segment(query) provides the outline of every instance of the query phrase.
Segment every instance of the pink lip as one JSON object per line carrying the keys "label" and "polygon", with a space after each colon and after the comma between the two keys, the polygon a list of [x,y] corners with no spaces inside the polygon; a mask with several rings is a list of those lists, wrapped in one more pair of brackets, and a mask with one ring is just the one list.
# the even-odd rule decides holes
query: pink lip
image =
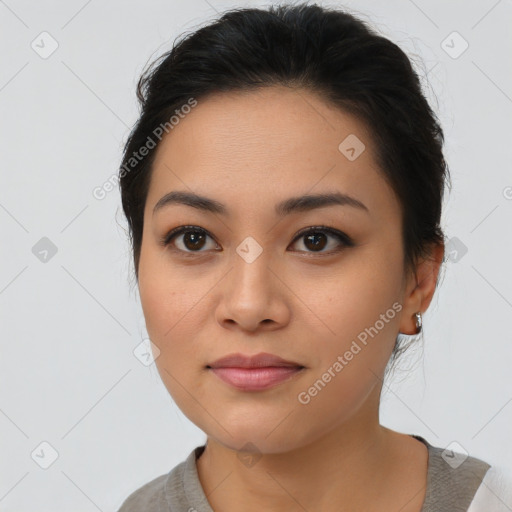
{"label": "pink lip", "polygon": [[260,353],[252,356],[236,353],[222,358],[207,366],[216,375],[225,382],[239,389],[247,391],[256,391],[269,388],[289,379],[304,369],[305,367],[297,362],[286,360],[275,355],[267,353]]}
{"label": "pink lip", "polygon": [[212,372],[225,382],[241,390],[248,391],[257,391],[266,389],[274,386],[290,378],[294,375],[305,369],[303,367],[280,366],[282,367],[237,368],[236,367],[222,368],[211,368]]}

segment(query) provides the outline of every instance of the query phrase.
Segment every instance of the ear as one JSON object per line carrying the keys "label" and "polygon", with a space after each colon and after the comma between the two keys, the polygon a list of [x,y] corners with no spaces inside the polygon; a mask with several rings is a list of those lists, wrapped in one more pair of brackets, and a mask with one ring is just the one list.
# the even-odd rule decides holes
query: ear
{"label": "ear", "polygon": [[428,309],[436,289],[439,273],[444,257],[445,248],[443,243],[432,246],[428,257],[421,260],[416,266],[415,270],[408,278],[404,295],[403,304],[403,310],[400,325],[400,333],[409,335],[416,334],[416,312],[424,313]]}

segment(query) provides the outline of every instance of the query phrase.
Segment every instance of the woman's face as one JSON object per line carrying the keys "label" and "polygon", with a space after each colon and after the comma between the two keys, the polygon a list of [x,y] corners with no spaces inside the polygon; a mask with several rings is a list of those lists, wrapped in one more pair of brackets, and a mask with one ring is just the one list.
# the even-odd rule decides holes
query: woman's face
{"label": "woman's face", "polygon": [[[155,361],[163,382],[182,412],[211,438],[236,451],[250,441],[263,453],[279,453],[303,446],[334,430],[376,419],[381,380],[399,330],[410,330],[411,321],[401,310],[413,283],[404,281],[400,205],[375,164],[373,144],[362,122],[327,105],[310,91],[273,87],[254,92],[218,94],[200,102],[174,126],[158,147],[144,214],[144,226],[139,268],[139,291],[149,337],[161,352]],[[234,352],[250,356],[263,352],[270,353],[305,367],[274,386],[261,390],[243,390],[225,382],[208,365]],[[174,200],[154,210],[158,201],[172,191],[202,196],[223,208],[212,212],[205,201],[194,206]],[[353,203],[316,205],[289,199],[318,194],[344,194],[354,199]],[[176,235],[166,246],[161,242],[172,229],[188,225],[190,231]],[[311,235],[298,233],[313,227]]]}

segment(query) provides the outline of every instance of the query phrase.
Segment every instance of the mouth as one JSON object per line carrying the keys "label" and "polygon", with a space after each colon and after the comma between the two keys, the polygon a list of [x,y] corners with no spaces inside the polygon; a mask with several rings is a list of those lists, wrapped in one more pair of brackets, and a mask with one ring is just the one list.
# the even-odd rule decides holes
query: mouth
{"label": "mouth", "polygon": [[240,390],[247,391],[259,391],[267,389],[289,380],[305,370],[305,366],[294,361],[284,359],[276,355],[267,353],[261,353],[251,356],[237,353],[226,356],[205,367],[227,384]]}

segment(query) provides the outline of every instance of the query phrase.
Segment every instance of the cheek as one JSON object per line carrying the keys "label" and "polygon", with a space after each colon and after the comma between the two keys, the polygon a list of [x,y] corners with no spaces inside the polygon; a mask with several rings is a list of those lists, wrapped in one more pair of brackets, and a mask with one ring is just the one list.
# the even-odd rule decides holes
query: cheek
{"label": "cheek", "polygon": [[[166,259],[166,254],[149,249],[141,257],[139,268],[139,292],[147,331],[151,340],[161,351],[155,362],[158,368],[177,375],[183,370],[183,379],[193,379],[192,371],[198,373],[205,363],[204,347],[200,346],[200,332],[205,329],[205,323],[209,317],[205,297],[212,285],[208,280],[195,279],[190,271],[173,268]],[[162,377],[166,382],[168,378],[161,371]]]}
{"label": "cheek", "polygon": [[180,319],[186,316],[186,312],[192,307],[192,297],[194,288],[193,283],[187,283],[183,281],[182,273],[174,271],[166,259],[166,254],[160,250],[143,244],[139,266],[139,281],[138,285],[141,303],[149,334],[153,334],[161,343],[166,333],[172,334]]}
{"label": "cheek", "polygon": [[157,260],[151,266],[151,258],[146,258],[139,267],[139,287],[141,302],[147,331],[150,339],[158,348],[160,352],[155,363],[163,383],[176,404],[189,417],[200,412],[193,410],[196,402],[189,397],[198,393],[197,383],[201,382],[204,353],[199,345],[198,332],[201,328],[197,316],[201,303],[196,296],[198,289],[191,282],[186,289],[186,284],[169,274],[169,268],[159,268]]}
{"label": "cheek", "polygon": [[[402,275],[399,261],[392,255],[374,254],[369,250],[360,252],[344,260],[337,268],[331,267],[328,275],[321,275],[306,277],[295,281],[293,285],[294,292],[308,306],[310,313],[306,314],[318,325],[315,329],[329,345],[341,349],[347,343],[359,336],[364,342],[365,332],[368,337],[395,338],[395,329],[398,333],[399,313],[401,306],[401,285]],[[379,333],[375,333],[374,326]]]}
{"label": "cheek", "polygon": [[[393,349],[399,328],[400,313],[402,309],[400,291],[401,277],[400,266],[392,252],[386,257],[382,253],[374,256],[369,250],[367,254],[360,253],[357,258],[345,260],[346,265],[331,278],[318,281],[322,285],[307,293],[306,285],[297,291],[297,295],[308,297],[308,306],[319,316],[316,340],[316,352],[319,356],[319,363],[307,384],[313,386],[312,393],[319,389],[318,398],[313,398],[309,410],[329,408],[331,403],[337,404],[336,411],[354,411],[364,400],[375,384],[380,381]],[[330,414],[328,409],[323,414]]]}
{"label": "cheek", "polygon": [[328,335],[317,336],[315,351],[319,357],[319,363],[302,383],[296,401],[301,404],[297,412],[300,416],[306,414],[311,418],[319,418],[315,428],[331,429],[341,424],[357,413],[371,394],[378,408],[378,389],[395,342],[401,305],[398,301],[399,296],[394,292],[394,281],[399,274],[387,271],[382,267],[366,265],[361,262],[366,272],[349,273],[337,277],[337,283],[321,286],[323,292],[308,296],[313,300],[308,304],[322,319],[318,333],[323,332]]}

